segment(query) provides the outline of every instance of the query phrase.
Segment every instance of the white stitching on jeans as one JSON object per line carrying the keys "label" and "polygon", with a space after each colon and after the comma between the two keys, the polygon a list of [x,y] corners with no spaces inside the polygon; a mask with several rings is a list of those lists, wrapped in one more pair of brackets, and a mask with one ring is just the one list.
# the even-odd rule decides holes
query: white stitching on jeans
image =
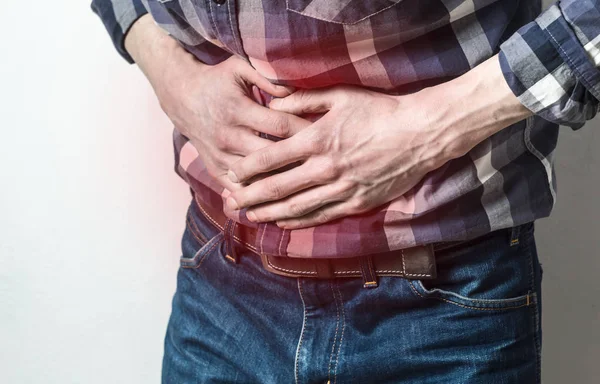
{"label": "white stitching on jeans", "polygon": [[[431,277],[431,274],[411,274],[404,271],[394,270],[381,270],[375,272],[380,273],[402,273],[406,276],[423,277]],[[212,222],[215,226],[221,230],[224,228],[217,223],[203,208],[196,198],[197,207],[199,208],[206,218]],[[286,272],[297,273],[310,274],[314,275],[317,272],[298,271],[284,269],[273,265],[267,257],[269,266],[275,269]],[[241,240],[239,237],[234,235],[233,237],[241,243],[248,247],[257,254],[258,252],[257,248],[246,242]],[[335,271],[334,274],[339,275],[357,273],[362,273],[359,271],[354,270],[352,271]],[[261,245],[261,253],[265,254],[262,245],[266,228],[267,223],[265,223],[264,229],[262,234],[260,243]],[[404,265],[404,253],[401,249],[403,263]]]}
{"label": "white stitching on jeans", "polygon": [[[207,219],[214,225],[222,231],[224,230],[224,228],[206,212],[196,198],[196,202],[198,207]],[[257,248],[252,245],[244,241],[243,241],[238,237],[234,235],[233,237],[241,243],[245,245],[250,248],[250,249],[256,253],[257,253]]]}
{"label": "white stitching on jeans", "polygon": [[[485,308],[466,305],[458,302],[441,297],[426,297],[416,290],[413,284],[417,284],[420,280],[416,280],[416,282],[410,280],[408,283],[413,292],[419,296],[424,299],[431,299],[440,300],[460,307],[482,311],[503,311],[507,310],[520,308],[525,307],[531,305],[531,301],[529,304],[523,304],[514,306],[496,307],[487,307]],[[535,291],[530,297],[534,298],[536,295]]]}
{"label": "white stitching on jeans", "polygon": [[299,372],[298,361],[304,335],[306,320],[307,319],[306,308],[305,302],[303,297],[302,286],[300,278],[297,278],[297,283],[300,296],[302,302],[303,310],[303,322],[301,332],[298,343],[296,352],[294,366],[295,364],[295,383],[298,384],[299,382],[298,375],[299,377]]}
{"label": "white stitching on jeans", "polygon": [[[336,326],[334,338],[332,345],[332,347],[328,368],[328,376],[329,382],[331,379],[331,366],[333,359],[337,342],[337,337],[339,329],[340,312],[337,298],[336,297],[332,281],[329,282],[329,283],[334,299],[336,307]],[[334,372],[334,376],[335,378],[335,374]]]}
{"label": "white stitching on jeans", "polygon": [[346,322],[345,321],[345,313],[343,300],[340,289],[339,288],[339,284],[336,284],[336,288],[338,292],[338,295],[340,299],[341,308],[342,316],[342,322],[343,322],[340,340],[338,351],[336,358],[335,366],[334,383],[335,384],[337,383],[337,369],[338,365],[339,357],[341,353],[341,350],[344,334]]}

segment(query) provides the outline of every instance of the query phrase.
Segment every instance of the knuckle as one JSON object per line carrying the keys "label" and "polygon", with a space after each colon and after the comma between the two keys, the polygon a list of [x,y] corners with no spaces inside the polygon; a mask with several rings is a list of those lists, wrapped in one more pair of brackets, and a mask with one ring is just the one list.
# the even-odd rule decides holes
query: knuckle
{"label": "knuckle", "polygon": [[232,135],[228,135],[222,134],[220,139],[222,148],[221,149],[225,150],[229,150],[233,148],[234,141],[231,136]]}
{"label": "knuckle", "polygon": [[208,161],[209,160],[211,168],[213,168],[215,173],[220,176],[223,172],[223,170],[229,169],[229,162],[224,158],[219,150],[210,149],[206,152],[207,156]]}
{"label": "knuckle", "polygon": [[329,221],[329,215],[328,213],[324,211],[320,211],[317,215],[316,220],[318,223],[324,223]]}
{"label": "knuckle", "polygon": [[323,153],[325,150],[325,144],[323,140],[318,136],[316,136],[311,140],[310,144],[311,150],[315,153]]}
{"label": "knuckle", "polygon": [[315,134],[308,134],[302,148],[303,155],[308,156],[323,153],[323,144],[319,135]]}
{"label": "knuckle", "polygon": [[217,156],[214,160],[215,165],[221,170],[228,169],[228,165],[222,158],[218,157]]}
{"label": "knuckle", "polygon": [[301,103],[309,102],[311,99],[311,92],[307,92],[306,90],[302,89],[303,90],[296,91],[294,94],[298,99]]}
{"label": "knuckle", "polygon": [[290,132],[290,128],[288,119],[282,116],[279,116],[274,119],[274,127],[276,136],[283,137],[288,137]]}
{"label": "knuckle", "polygon": [[291,203],[288,208],[289,212],[292,216],[296,217],[304,215],[306,209],[305,209],[304,205],[297,203]]}
{"label": "knuckle", "polygon": [[319,173],[318,177],[320,181],[325,182],[331,182],[337,179],[340,174],[340,170],[337,164],[332,158],[328,157],[320,160],[316,166]]}
{"label": "knuckle", "polygon": [[226,136],[221,131],[217,131],[217,132],[214,137],[214,143],[215,147],[221,150],[223,150],[227,149],[228,144],[228,140]]}
{"label": "knuckle", "polygon": [[272,158],[269,152],[267,151],[263,151],[258,154],[258,156],[257,161],[260,167],[264,169],[268,169],[271,166],[272,162]]}
{"label": "knuckle", "polygon": [[352,204],[351,205],[354,211],[359,212],[361,212],[369,209],[369,202],[366,198],[359,197],[352,200]]}
{"label": "knuckle", "polygon": [[[218,123],[219,126],[235,125],[240,119],[239,114],[239,103],[236,98],[235,100],[222,106],[214,112],[215,119]],[[219,127],[219,132],[223,131]]]}
{"label": "knuckle", "polygon": [[282,197],[282,189],[279,183],[274,181],[270,181],[266,184],[266,188],[267,194],[270,198],[274,199],[278,199]]}

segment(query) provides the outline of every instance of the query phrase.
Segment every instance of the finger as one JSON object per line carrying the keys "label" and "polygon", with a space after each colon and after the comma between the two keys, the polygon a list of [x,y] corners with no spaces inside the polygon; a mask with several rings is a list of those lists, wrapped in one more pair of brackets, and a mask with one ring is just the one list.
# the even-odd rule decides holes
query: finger
{"label": "finger", "polygon": [[319,208],[330,203],[338,201],[344,201],[352,196],[352,191],[347,186],[340,183],[333,183],[335,184],[319,185],[304,190],[288,198],[263,205],[249,208],[246,213],[249,221],[264,222],[302,217]]}
{"label": "finger", "polygon": [[295,229],[315,226],[318,225],[333,221],[333,220],[353,214],[353,209],[351,201],[345,201],[343,202],[333,203],[316,210],[306,215],[299,218],[277,221],[276,223],[280,228],[291,229]]}
{"label": "finger", "polygon": [[234,154],[239,155],[244,157],[253,152],[266,147],[271,144],[273,144],[273,140],[266,139],[258,136],[250,129],[246,127],[235,127],[231,132],[226,135],[230,137],[227,141],[227,152]]}
{"label": "finger", "polygon": [[244,111],[237,119],[237,123],[257,131],[263,132],[277,137],[286,138],[290,137],[312,124],[312,122],[295,115],[279,111],[272,110],[248,99],[240,105],[240,110]]}
{"label": "finger", "polygon": [[230,191],[234,191],[238,189],[243,188],[243,186],[237,183],[232,183],[227,176],[227,174],[223,174],[219,175],[215,178],[218,183],[226,189]]}
{"label": "finger", "polygon": [[312,144],[308,141],[299,136],[295,136],[288,139],[275,142],[266,147],[251,153],[244,158],[230,166],[229,172],[232,182],[242,182],[257,174],[277,169],[291,163],[307,158],[312,150]]}
{"label": "finger", "polygon": [[253,183],[244,188],[237,191],[230,196],[233,201],[227,201],[232,209],[240,209],[265,202],[279,200],[296,192],[318,184],[326,182],[325,178],[320,174],[318,169],[309,164],[305,163],[295,168],[282,173],[276,174]]}
{"label": "finger", "polygon": [[333,106],[339,94],[337,91],[326,88],[324,89],[311,89],[307,90],[303,89],[297,91],[283,98],[275,98],[271,100],[268,106],[272,109],[296,115],[307,113],[316,113],[329,111]]}
{"label": "finger", "polygon": [[249,65],[241,65],[238,71],[240,76],[269,94],[279,97],[283,97],[288,95],[295,91],[295,88],[291,86],[276,85],[260,74],[257,70],[253,68]]}

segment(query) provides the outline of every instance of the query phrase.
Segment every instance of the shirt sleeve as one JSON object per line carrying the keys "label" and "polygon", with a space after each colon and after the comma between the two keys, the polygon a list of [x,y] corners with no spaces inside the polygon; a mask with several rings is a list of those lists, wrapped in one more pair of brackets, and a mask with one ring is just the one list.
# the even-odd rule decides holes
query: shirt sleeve
{"label": "shirt sleeve", "polygon": [[137,19],[147,13],[146,8],[141,0],[92,0],[91,6],[91,10],[99,16],[109,34],[116,49],[121,56],[130,64],[135,62],[125,49],[124,44],[125,37],[129,29]]}
{"label": "shirt sleeve", "polygon": [[499,59],[503,74],[510,88],[524,106],[544,119],[576,129],[580,128],[597,114],[600,104],[600,0],[563,0],[555,3],[542,13],[533,21],[523,26],[500,45]]}

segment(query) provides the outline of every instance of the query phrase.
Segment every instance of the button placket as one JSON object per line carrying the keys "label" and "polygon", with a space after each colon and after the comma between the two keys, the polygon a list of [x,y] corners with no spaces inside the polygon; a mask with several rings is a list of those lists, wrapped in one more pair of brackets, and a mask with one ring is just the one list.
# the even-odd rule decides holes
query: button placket
{"label": "button placket", "polygon": [[225,49],[234,54],[237,54],[251,65],[249,58],[243,48],[238,25],[237,8],[236,0],[206,0],[206,10],[210,13],[209,17],[214,31],[214,35],[218,38]]}

